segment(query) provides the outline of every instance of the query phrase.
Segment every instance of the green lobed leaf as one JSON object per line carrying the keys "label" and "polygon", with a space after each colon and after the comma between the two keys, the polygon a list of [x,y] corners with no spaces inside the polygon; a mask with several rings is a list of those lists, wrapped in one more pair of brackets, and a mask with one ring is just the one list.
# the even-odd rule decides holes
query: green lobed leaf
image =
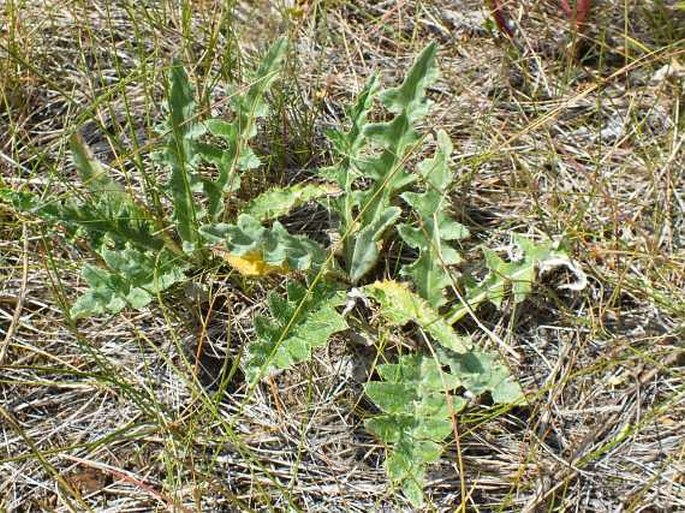
{"label": "green lobed leaf", "polygon": [[[240,186],[240,172],[260,167],[261,162],[249,145],[251,140],[256,134],[256,121],[268,112],[264,96],[279,74],[285,56],[286,40],[281,38],[268,51],[245,93],[237,93],[232,97],[233,117],[231,121],[214,119],[198,122],[194,94],[185,70],[179,63],[174,63],[169,74],[168,100],[169,114],[166,126],[167,134],[164,150],[155,154],[157,160],[170,167],[171,171],[168,187],[173,206],[173,218],[186,251],[190,252],[203,246],[204,242],[197,229],[207,218],[214,222],[219,221],[225,209],[225,195]],[[207,132],[226,143],[224,149],[198,139]],[[218,172],[213,177],[199,169],[201,159],[216,166]],[[207,204],[198,202],[197,193],[203,193]]]}
{"label": "green lobed leaf", "polygon": [[225,193],[237,190],[240,185],[240,173],[257,168],[262,162],[250,147],[250,143],[257,133],[256,122],[268,114],[268,105],[265,100],[265,95],[277,79],[282,69],[287,49],[287,40],[282,37],[271,46],[251,80],[251,84],[244,94],[237,93],[232,96],[233,119],[229,121],[218,119],[207,120],[204,125],[211,134],[223,140],[227,147],[222,151],[207,145],[201,146],[201,154],[204,159],[215,164],[219,172],[217,178],[213,181],[202,179],[203,185],[208,197],[208,212],[212,220],[218,221],[224,209],[223,200]]}
{"label": "green lobed leaf", "polygon": [[138,309],[147,305],[156,295],[184,278],[186,263],[174,256],[162,237],[158,235],[155,224],[144,209],[138,206],[133,197],[107,175],[105,170],[79,136],[71,138],[71,148],[77,170],[88,191],[79,202],[71,198],[46,202],[34,195],[26,193],[3,194],[18,208],[29,212],[53,224],[62,226],[71,237],[87,237],[93,251],[101,256],[101,266],[85,265],[83,275],[90,288],[77,299],[70,312],[76,318],[107,313],[116,313],[127,307]]}
{"label": "green lobed leaf", "polygon": [[414,210],[418,217],[417,226],[403,224],[398,227],[398,232],[406,243],[418,250],[419,256],[412,264],[403,266],[401,274],[410,277],[415,285],[418,293],[435,309],[445,303],[444,289],[453,283],[446,266],[458,264],[461,260],[457,252],[449,245],[449,241],[463,239],[470,234],[465,227],[449,218],[445,211],[448,188],[452,181],[452,174],[449,168],[449,159],[453,149],[451,142],[447,134],[441,130],[438,134],[438,146],[433,158],[424,160],[418,167],[427,189],[423,193],[407,192],[400,195]]}
{"label": "green lobed leaf", "polygon": [[440,363],[449,367],[451,372],[458,380],[459,384],[476,397],[489,391],[494,402],[501,404],[525,404],[525,396],[519,384],[514,380],[506,366],[500,362],[496,354],[477,351],[472,351],[460,354],[440,349],[437,352]]}
{"label": "green lobed leaf", "polygon": [[455,393],[462,388],[475,396],[489,391],[496,403],[525,404],[525,398],[520,387],[513,379],[504,365],[497,362],[496,356],[486,353],[474,351],[459,353],[439,348],[435,358],[418,354],[400,356],[397,363],[378,365],[377,370],[382,381],[369,381],[365,386],[365,393],[382,412],[365,421],[365,427],[388,445],[388,455],[386,461],[387,474],[393,484],[400,487],[413,505],[419,507],[423,502],[423,491],[427,466],[439,458],[445,445],[445,439],[453,433],[453,417],[467,406],[467,401]]}
{"label": "green lobed leaf", "polygon": [[285,228],[276,221],[271,228],[264,227],[258,220],[248,214],[240,214],[236,224],[229,224],[221,223],[213,225],[205,225],[200,228],[200,232],[208,241],[221,244],[225,248],[228,255],[239,257],[259,258],[268,268],[279,268],[285,271],[290,270],[306,271],[320,268],[326,257],[325,251],[316,243],[305,236],[297,236],[289,234]]}
{"label": "green lobed leaf", "polygon": [[414,127],[427,113],[428,102],[425,95],[427,87],[437,79],[436,52],[436,44],[429,44],[417,58],[400,86],[381,92],[381,101],[392,112],[397,115],[388,122],[367,124],[364,128],[364,135],[383,149],[380,155],[359,162],[359,168],[363,175],[373,179],[374,183],[367,196],[367,201],[362,206],[362,218],[364,225],[374,218],[386,207],[393,196],[416,179],[415,175],[408,173],[403,164],[407,158],[408,150],[420,139]]}
{"label": "green lobed leaf", "polygon": [[78,202],[68,200],[53,204],[52,208],[45,209],[45,204],[36,210],[37,215],[59,222],[75,235],[78,228],[88,237],[93,248],[98,251],[105,238],[119,248],[123,247],[128,242],[139,248],[159,250],[164,246],[164,239],[155,235],[156,229],[153,221],[147,212],[136,203],[135,198],[109,177],[104,168],[97,160],[80,136],[74,135],[69,142],[76,168],[84,185],[88,187],[91,195]]}
{"label": "green lobed leaf", "polygon": [[127,307],[139,309],[150,303],[156,295],[184,279],[186,266],[165,250],[159,252],[141,251],[127,244],[125,248],[113,250],[103,248],[99,251],[107,268],[96,267],[88,264],[84,267],[83,275],[90,288],[74,304],[71,309],[71,315],[75,318],[79,318],[108,313],[117,313]]}
{"label": "green lobed leaf", "polygon": [[389,280],[387,281],[379,281],[363,287],[364,292],[377,301],[380,305],[382,315],[395,324],[403,325],[409,322],[414,322],[424,329],[437,341],[446,348],[462,353],[467,352],[471,345],[468,339],[458,335],[454,330],[427,301],[411,291],[406,284]]}
{"label": "green lobed leaf", "polygon": [[288,187],[271,189],[261,194],[252,200],[241,212],[261,221],[271,220],[288,214],[294,209],[311,201],[333,193],[336,189],[327,184],[296,184]]}
{"label": "green lobed leaf", "polygon": [[[368,123],[368,114],[378,90],[378,81],[375,76],[369,81],[353,108],[349,111],[353,121],[349,132],[328,132],[334,146],[339,153],[348,152],[339,165],[323,170],[322,175],[337,182],[343,188],[343,196],[331,202],[340,219],[345,264],[354,284],[373,268],[379,256],[378,247],[385,231],[375,228],[387,220],[389,208],[396,208],[392,203],[395,197],[416,179],[416,175],[409,172],[404,165],[411,150],[420,137],[414,127],[427,112],[426,88],[438,77],[435,62],[436,47],[432,43],[419,55],[400,86],[386,90],[380,94],[383,103],[395,115],[390,121],[379,123]],[[355,181],[361,177],[372,180],[368,189],[355,188]]]}
{"label": "green lobed leaf", "polygon": [[85,237],[96,252],[105,242],[117,248],[123,248],[127,242],[139,248],[159,251],[164,245],[164,239],[156,234],[157,229],[153,220],[145,209],[137,205],[134,197],[126,192],[120,185],[109,178],[103,168],[80,138],[74,137],[71,141],[71,146],[77,171],[89,190],[78,199],[70,197],[64,199],[54,198],[47,200],[35,194],[4,189],[1,196],[18,210],[35,216],[50,224],[62,226],[68,235],[75,238]]}
{"label": "green lobed leaf", "polygon": [[426,88],[438,79],[438,71],[435,64],[437,49],[435,43],[431,43],[418,56],[409,70],[403,83],[398,87],[384,91],[381,95],[382,102],[390,111],[396,113],[407,112],[414,117],[423,117],[427,112],[427,100],[425,96]]}
{"label": "green lobed leaf", "polygon": [[378,371],[383,381],[372,381],[366,384],[365,393],[383,412],[365,421],[366,428],[389,445],[386,461],[386,471],[392,483],[401,488],[411,503],[418,507],[423,503],[423,489],[425,485],[425,472],[427,465],[437,460],[442,452],[445,438],[453,432],[452,417],[466,406],[466,400],[453,394],[460,381],[443,370],[441,365],[432,358],[421,355],[400,356],[398,363],[378,365]]}
{"label": "green lobed leaf", "polygon": [[[360,157],[360,152],[366,143],[366,138],[364,135],[365,128],[368,123],[368,117],[380,87],[380,82],[378,74],[373,74],[369,79],[358,96],[356,103],[346,111],[351,120],[351,129],[347,132],[331,131],[338,135],[333,138],[335,143],[334,147],[337,153],[348,163]],[[344,180],[340,185],[344,185]]]}
{"label": "green lobed leaf", "polygon": [[380,84],[378,74],[373,74],[357,97],[356,103],[345,111],[351,120],[351,128],[347,131],[332,129],[325,133],[333,145],[333,149],[340,160],[339,164],[322,169],[319,174],[325,179],[335,181],[346,192],[351,192],[352,181],[359,176],[352,163],[360,159],[360,154],[368,141],[364,134],[364,130],[368,123],[368,116],[373,105],[373,101],[378,94]]}
{"label": "green lobed leaf", "polygon": [[333,146],[334,151],[341,160],[336,165],[322,169],[319,173],[322,178],[338,183],[343,193],[337,198],[329,200],[332,207],[339,214],[341,225],[341,233],[346,234],[350,233],[354,230],[355,224],[354,218],[355,210],[359,204],[359,196],[353,188],[353,183],[361,175],[354,164],[361,160],[361,152],[369,141],[364,135],[364,129],[368,122],[368,116],[378,93],[380,84],[378,74],[373,74],[358,96],[355,104],[346,110],[351,120],[351,127],[347,132],[333,129],[328,131],[327,135]]}
{"label": "green lobed leaf", "polygon": [[282,298],[273,293],[269,296],[270,317],[258,317],[255,323],[258,339],[249,345],[245,368],[245,373],[249,382],[253,383],[277,370],[287,369],[310,358],[313,350],[326,344],[331,335],[347,328],[346,320],[335,310],[344,300],[336,289],[319,283],[311,291],[294,281],[288,285],[288,298]]}
{"label": "green lobed leaf", "polygon": [[573,268],[572,261],[564,250],[555,248],[554,242],[550,240],[538,243],[519,235],[515,235],[514,242],[521,254],[513,261],[504,261],[495,251],[484,247],[483,251],[489,272],[481,282],[469,288],[465,295],[466,304],[460,304],[452,308],[448,316],[448,323],[453,324],[469,313],[470,310],[487,301],[492,302],[495,306],[500,307],[507,290],[511,289],[512,296],[515,303],[520,303],[530,294],[539,269],[544,267],[566,265]]}

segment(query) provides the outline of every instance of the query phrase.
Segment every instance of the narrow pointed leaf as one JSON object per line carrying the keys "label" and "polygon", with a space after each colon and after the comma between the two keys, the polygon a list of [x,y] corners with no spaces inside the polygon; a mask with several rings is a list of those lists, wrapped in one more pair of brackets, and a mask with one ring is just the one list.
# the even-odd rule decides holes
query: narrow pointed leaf
{"label": "narrow pointed leaf", "polygon": [[198,124],[195,115],[195,102],[192,89],[187,75],[182,65],[175,61],[169,73],[168,103],[169,114],[166,126],[168,132],[164,150],[156,155],[157,160],[168,165],[171,170],[168,186],[173,205],[173,215],[179,235],[187,251],[191,251],[199,247],[200,239],[197,232],[198,222],[198,210],[193,197],[194,187],[197,180],[193,173],[199,155],[195,148],[196,140],[203,132],[202,126]]}

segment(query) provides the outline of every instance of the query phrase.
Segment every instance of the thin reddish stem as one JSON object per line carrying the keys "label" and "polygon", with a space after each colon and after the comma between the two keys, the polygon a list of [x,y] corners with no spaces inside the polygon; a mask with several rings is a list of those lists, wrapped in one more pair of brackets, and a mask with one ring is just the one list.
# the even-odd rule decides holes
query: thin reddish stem
{"label": "thin reddish stem", "polygon": [[492,15],[499,30],[510,37],[514,37],[514,30],[510,23],[502,0],[487,0],[487,4]]}
{"label": "thin reddish stem", "polygon": [[572,8],[567,0],[560,0],[561,8],[569,20],[575,23],[576,27],[580,27],[587,19],[589,15],[591,7],[591,0],[576,0],[575,7]]}

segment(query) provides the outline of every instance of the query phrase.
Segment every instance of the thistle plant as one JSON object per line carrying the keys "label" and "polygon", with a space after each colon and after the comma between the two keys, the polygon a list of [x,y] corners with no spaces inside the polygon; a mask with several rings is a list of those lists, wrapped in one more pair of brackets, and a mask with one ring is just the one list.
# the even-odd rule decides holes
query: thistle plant
{"label": "thistle plant", "polygon": [[[276,187],[232,208],[244,176],[261,166],[261,159],[251,147],[260,119],[268,114],[266,95],[281,71],[287,43],[280,39],[267,53],[245,92],[234,97],[230,119],[201,119],[187,72],[177,62],[170,69],[167,91],[167,115],[161,147],[154,152],[154,163],[170,172],[164,190],[170,209],[160,212],[151,198],[140,198],[113,181],[78,137],[72,138],[72,154],[84,188],[81,198],[47,201],[35,194],[3,189],[1,197],[16,207],[62,228],[71,240],[85,241],[96,257],[96,263],[83,265],[83,277],[90,288],[74,302],[70,314],[75,318],[121,312],[124,308],[142,309],[175,284],[187,280],[191,270],[214,264],[216,257],[248,280],[271,274],[288,275],[286,295],[274,290],[268,294],[268,314],[255,318],[256,338],[245,345],[242,363],[249,384],[309,360],[314,349],[325,346],[331,336],[364,326],[347,320],[355,314],[349,298],[364,297],[389,327],[412,326],[420,336],[417,353],[399,355],[390,351],[378,355],[385,362],[375,368],[380,379],[367,382],[363,391],[381,412],[365,420],[365,427],[387,447],[386,470],[392,485],[401,489],[412,504],[421,505],[428,466],[439,458],[457,422],[457,414],[469,405],[466,397],[489,393],[494,402],[511,405],[526,402],[522,390],[496,355],[478,348],[471,337],[460,332],[457,322],[487,301],[499,307],[508,294],[516,304],[527,298],[540,271],[553,266],[572,264],[567,255],[550,241],[539,243],[520,236],[514,238],[521,254],[506,261],[493,249],[483,248],[485,277],[479,280],[456,272],[461,260],[458,244],[469,237],[469,230],[449,215],[449,195],[455,173],[450,164],[452,145],[446,131],[436,131],[434,154],[421,159],[431,138],[419,132],[418,125],[429,110],[426,90],[438,77],[435,45],[430,45],[418,56],[401,85],[383,91],[377,74],[371,77],[348,112],[349,127],[328,131],[336,162],[318,172],[324,183]],[[323,247],[306,236],[290,233],[277,219],[311,200],[328,208],[337,225],[342,248]],[[415,252],[415,258],[390,279],[374,281],[368,278],[384,255],[383,248],[393,240],[401,240]],[[391,115],[386,122],[369,121],[379,102]]]}

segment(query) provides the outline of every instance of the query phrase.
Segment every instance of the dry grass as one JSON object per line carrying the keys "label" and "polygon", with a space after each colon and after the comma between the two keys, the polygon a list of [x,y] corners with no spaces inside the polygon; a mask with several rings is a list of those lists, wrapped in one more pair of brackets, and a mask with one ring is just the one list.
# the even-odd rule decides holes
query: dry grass
{"label": "dry grass", "polygon": [[[685,97],[685,16],[668,1],[598,1],[586,33],[574,35],[553,2],[521,1],[520,35],[514,45],[484,29],[486,15],[479,1],[364,1],[242,2],[233,8],[222,2],[34,1],[0,0],[0,184],[57,194],[71,188],[66,142],[71,131],[82,130],[101,158],[137,188],[147,186],[140,174],[161,115],[164,69],[175,55],[193,64],[192,77],[207,95],[207,108],[222,109],[225,90],[212,80],[239,77],[243,63],[281,31],[293,38],[290,75],[262,144],[273,155],[268,170],[286,180],[326,159],[321,146],[323,128],[340,123],[341,110],[373,70],[381,70],[386,84],[395,81],[426,42],[438,41],[442,79],[431,92],[435,105],[429,128],[445,127],[456,143],[454,211],[475,233],[470,252],[481,242],[500,243],[513,231],[566,236],[590,280],[585,291],[559,293],[551,275],[532,300],[500,313],[484,309],[481,321],[508,344],[505,359],[530,396],[530,407],[501,413],[479,403],[460,419],[460,438],[431,472],[429,511],[504,511],[685,511],[685,159],[683,118]],[[214,269],[201,278],[213,287],[200,305],[174,296],[149,311],[69,324],[62,312],[80,289],[79,269],[89,255],[0,204],[0,511],[411,511],[401,496],[388,489],[382,465],[384,451],[362,428],[365,406],[359,395],[369,364],[362,348],[338,339],[310,365],[280,376],[249,396],[225,379],[213,383],[251,332],[253,314],[264,309],[265,283],[242,289]],[[460,488],[459,455],[467,489]]]}

